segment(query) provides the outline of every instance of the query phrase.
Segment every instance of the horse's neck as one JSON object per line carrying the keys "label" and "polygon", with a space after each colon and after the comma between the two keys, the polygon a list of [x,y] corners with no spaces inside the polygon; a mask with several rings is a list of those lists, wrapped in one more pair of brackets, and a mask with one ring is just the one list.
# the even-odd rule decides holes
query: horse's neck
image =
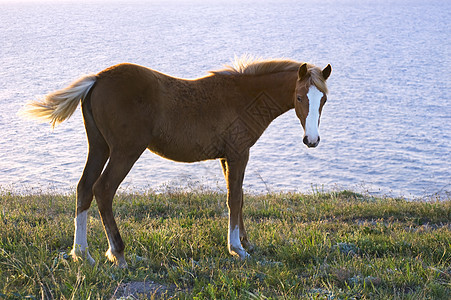
{"label": "horse's neck", "polygon": [[294,94],[297,77],[297,72],[280,72],[278,73],[268,74],[264,75],[250,76],[241,82],[241,88],[246,91],[248,95],[253,95],[247,100],[250,102],[247,106],[260,106],[261,109],[270,109],[273,113],[275,118],[280,115],[293,108],[294,108]]}
{"label": "horse's neck", "polygon": [[235,81],[244,97],[241,99],[240,120],[246,126],[257,135],[254,137],[258,138],[274,119],[294,107],[294,94],[297,76],[297,72],[282,72],[272,74],[252,76],[244,76]]}

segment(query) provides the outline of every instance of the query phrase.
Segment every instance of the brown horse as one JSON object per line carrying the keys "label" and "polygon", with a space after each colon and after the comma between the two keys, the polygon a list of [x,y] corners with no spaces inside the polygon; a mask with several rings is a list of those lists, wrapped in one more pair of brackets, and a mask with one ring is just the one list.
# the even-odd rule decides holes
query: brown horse
{"label": "brown horse", "polygon": [[227,185],[227,203],[229,210],[228,250],[233,255],[246,258],[252,246],[248,239],[242,218],[243,196],[242,185],[250,148],[274,119],[294,107],[304,129],[303,142],[309,147],[316,147],[320,140],[318,129],[321,112],[326,100],[327,89],[326,80],[331,72],[330,64],[322,70],[312,65],[288,60],[253,60],[244,57],[235,61],[234,65],[195,80],[186,80],[172,77],[141,66],[130,64],[120,64],[109,68],[97,74],[83,77],[66,88],[47,95],[43,100],[29,103],[24,112],[27,116],[48,121],[54,126],[70,117],[80,101],[89,145],[88,159],[77,188],[74,246],[71,253],[74,259],[85,258],[91,263],[95,263],[88,251],[87,236],[87,213],[94,196],[96,200],[109,244],[106,254],[109,260],[121,266],[126,266],[124,255],[124,245],[113,215],[112,202],[117,189],[134,164],[146,148],[165,158],[182,162],[192,162],[219,158]]}

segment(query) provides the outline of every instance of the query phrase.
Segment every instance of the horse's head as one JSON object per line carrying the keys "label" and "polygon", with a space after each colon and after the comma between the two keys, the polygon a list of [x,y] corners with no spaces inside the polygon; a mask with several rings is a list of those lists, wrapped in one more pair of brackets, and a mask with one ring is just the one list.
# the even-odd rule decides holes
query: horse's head
{"label": "horse's head", "polygon": [[309,66],[305,63],[300,66],[298,73],[298,78],[295,91],[295,111],[304,129],[304,134],[303,143],[309,147],[316,147],[319,143],[320,139],[319,132],[319,126],[322,109],[327,99],[327,88],[326,81],[332,70],[330,65],[328,65],[322,70],[316,67]]}

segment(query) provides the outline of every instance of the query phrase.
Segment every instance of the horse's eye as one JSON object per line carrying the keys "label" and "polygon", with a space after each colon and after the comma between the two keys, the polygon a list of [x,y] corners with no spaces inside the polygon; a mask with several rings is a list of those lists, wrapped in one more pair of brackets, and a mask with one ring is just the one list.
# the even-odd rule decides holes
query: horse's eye
{"label": "horse's eye", "polygon": [[302,101],[302,97],[301,96],[297,96],[297,99],[300,103]]}

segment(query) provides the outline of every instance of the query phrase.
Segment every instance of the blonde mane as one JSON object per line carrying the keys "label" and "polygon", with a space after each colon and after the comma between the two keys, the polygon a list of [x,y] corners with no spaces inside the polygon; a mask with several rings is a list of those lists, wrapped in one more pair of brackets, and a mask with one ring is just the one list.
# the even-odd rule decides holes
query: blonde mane
{"label": "blonde mane", "polygon": [[[215,75],[258,75],[275,73],[280,72],[290,72],[298,70],[302,63],[287,59],[265,59],[257,58],[247,55],[239,57],[236,56],[231,65],[227,65],[222,69],[208,72]],[[314,65],[308,64],[309,80],[307,83],[311,85],[315,85],[320,91],[326,94],[328,93],[327,85],[322,75],[322,70]]]}

